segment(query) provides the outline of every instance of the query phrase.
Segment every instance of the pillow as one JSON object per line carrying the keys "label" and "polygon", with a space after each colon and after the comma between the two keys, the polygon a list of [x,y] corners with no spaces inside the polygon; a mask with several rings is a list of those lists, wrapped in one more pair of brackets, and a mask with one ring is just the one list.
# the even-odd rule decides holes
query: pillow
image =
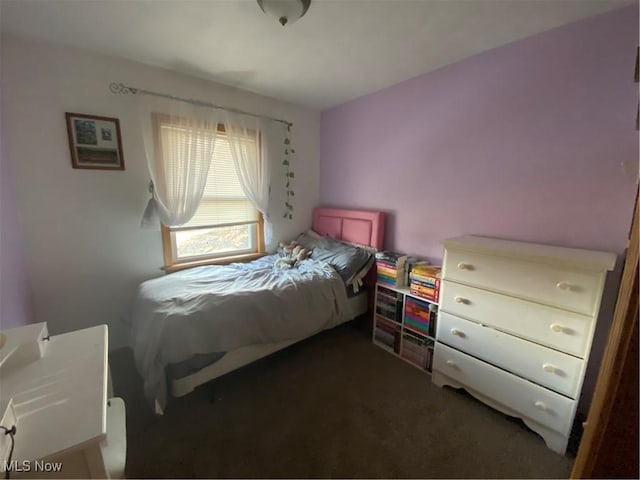
{"label": "pillow", "polygon": [[312,229],[308,229],[306,232],[306,234],[313,238],[317,240],[320,240],[324,236]]}
{"label": "pillow", "polygon": [[313,249],[317,243],[322,237],[321,235],[311,229],[308,230],[300,234],[295,241],[298,244],[304,247],[309,249]]}
{"label": "pillow", "polygon": [[352,246],[360,248],[369,252],[374,255],[378,252],[378,249],[374,247],[357,243],[353,242],[349,242],[344,240],[341,241],[344,243],[346,243]]}
{"label": "pillow", "polygon": [[312,253],[313,259],[327,262],[336,270],[346,284],[349,284],[366,265],[370,261],[372,254],[364,249],[344,243],[327,236],[318,240]]}

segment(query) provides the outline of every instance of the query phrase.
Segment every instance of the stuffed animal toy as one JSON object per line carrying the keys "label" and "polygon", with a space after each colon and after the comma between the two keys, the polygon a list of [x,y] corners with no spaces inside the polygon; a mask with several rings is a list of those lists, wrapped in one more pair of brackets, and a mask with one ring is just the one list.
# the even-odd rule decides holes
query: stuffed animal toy
{"label": "stuffed animal toy", "polygon": [[311,256],[312,250],[303,247],[295,242],[293,242],[288,245],[280,243],[281,251],[280,253],[281,257],[275,263],[275,268],[282,268],[286,269],[295,268],[299,265],[301,261]]}

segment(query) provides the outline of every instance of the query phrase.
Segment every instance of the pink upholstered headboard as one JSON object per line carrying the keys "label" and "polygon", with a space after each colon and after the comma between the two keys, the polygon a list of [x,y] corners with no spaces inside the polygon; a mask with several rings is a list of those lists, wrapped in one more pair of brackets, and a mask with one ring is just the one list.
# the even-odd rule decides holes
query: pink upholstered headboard
{"label": "pink upholstered headboard", "polygon": [[315,208],[313,214],[313,224],[312,229],[322,235],[328,235],[336,239],[368,246],[374,247],[379,250],[383,250],[384,228],[384,213],[377,211],[353,210],[329,208]]}

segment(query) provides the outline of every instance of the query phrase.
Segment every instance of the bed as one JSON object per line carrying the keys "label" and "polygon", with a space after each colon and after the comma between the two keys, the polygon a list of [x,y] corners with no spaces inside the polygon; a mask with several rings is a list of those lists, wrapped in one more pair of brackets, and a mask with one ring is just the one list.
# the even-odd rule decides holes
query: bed
{"label": "bed", "polygon": [[339,265],[327,263],[322,255],[322,246],[335,240],[358,246],[359,255],[367,248],[382,250],[384,223],[383,212],[326,208],[316,208],[313,213],[312,231],[321,236],[315,257],[301,262],[298,268],[278,270],[273,267],[278,255],[268,255],[252,262],[221,267],[198,267],[144,282],[140,285],[132,314],[132,332],[131,341],[137,367],[144,381],[146,399],[158,415],[164,412],[169,391],[173,396],[184,396],[200,385],[318,333],[350,320],[366,312],[369,305],[368,289],[358,289],[364,268],[347,282]]}

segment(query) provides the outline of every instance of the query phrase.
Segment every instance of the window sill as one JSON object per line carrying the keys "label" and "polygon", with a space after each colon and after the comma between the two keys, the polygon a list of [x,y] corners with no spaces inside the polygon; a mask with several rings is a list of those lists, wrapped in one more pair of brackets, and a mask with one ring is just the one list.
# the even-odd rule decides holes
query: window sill
{"label": "window sill", "polygon": [[164,266],[162,269],[167,273],[171,273],[190,268],[209,265],[224,265],[236,262],[246,262],[265,256],[267,253],[253,253],[249,254],[245,254],[226,257],[216,258],[185,262]]}

